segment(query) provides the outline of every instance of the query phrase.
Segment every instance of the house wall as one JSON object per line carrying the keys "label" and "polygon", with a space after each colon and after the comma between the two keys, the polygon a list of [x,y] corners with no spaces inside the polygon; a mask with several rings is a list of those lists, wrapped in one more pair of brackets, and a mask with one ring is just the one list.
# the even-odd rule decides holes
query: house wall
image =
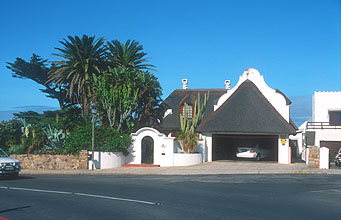
{"label": "house wall", "polygon": [[239,78],[239,80],[235,87],[230,90],[227,90],[227,93],[226,93],[220,97],[217,103],[214,107],[215,112],[234,92],[235,92],[242,83],[248,79],[249,80],[253,82],[258,88],[261,92],[273,106],[282,116],[288,123],[290,119],[290,111],[289,104],[288,106],[284,96],[268,86],[265,82],[264,78],[256,69],[252,68],[248,70],[244,71],[242,75]]}
{"label": "house wall", "polygon": [[312,100],[312,121],[315,122],[329,122],[329,117],[328,110],[337,109],[341,111],[341,91],[337,91],[339,92],[314,92],[314,94]]}
{"label": "house wall", "polygon": [[297,150],[296,155],[297,153],[297,158],[299,158],[299,155],[302,160],[305,160],[305,154],[303,152],[305,147],[304,142],[305,144],[304,137],[305,139],[305,134],[307,123],[308,122],[304,122],[298,129],[297,134],[293,135],[290,135],[289,138],[291,140],[297,140]]}
{"label": "house wall", "polygon": [[320,146],[320,142],[323,141],[341,141],[341,129],[319,129],[315,131],[315,145],[322,147],[324,146]]}
{"label": "house wall", "polygon": [[[312,108],[312,122],[329,122],[329,110],[341,110],[341,91],[336,92],[315,92],[312,99],[313,103]],[[341,127],[337,126],[338,129],[313,129],[315,132],[315,145],[322,147],[320,144],[321,141],[341,141]]]}

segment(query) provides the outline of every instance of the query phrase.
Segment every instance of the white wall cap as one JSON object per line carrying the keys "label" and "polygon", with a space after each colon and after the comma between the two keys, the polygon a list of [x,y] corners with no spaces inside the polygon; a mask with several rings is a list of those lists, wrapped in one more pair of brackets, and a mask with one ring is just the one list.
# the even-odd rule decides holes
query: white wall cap
{"label": "white wall cap", "polygon": [[163,137],[161,136],[166,137],[166,135],[165,135],[162,133],[161,133],[157,130],[151,127],[142,127],[144,128],[140,128],[137,132],[133,133],[132,132],[132,136],[137,136],[143,132],[147,131],[151,131],[158,135],[158,136]]}
{"label": "white wall cap", "polygon": [[329,108],[328,111],[341,111],[341,108]]}

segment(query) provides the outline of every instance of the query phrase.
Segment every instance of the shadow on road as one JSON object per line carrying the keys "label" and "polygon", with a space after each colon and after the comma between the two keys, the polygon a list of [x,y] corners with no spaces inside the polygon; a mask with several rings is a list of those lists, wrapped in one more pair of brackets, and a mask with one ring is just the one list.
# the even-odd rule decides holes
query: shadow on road
{"label": "shadow on road", "polygon": [[11,208],[13,209],[0,210],[0,215],[2,213],[9,212],[13,211],[20,210],[27,208],[30,208],[32,206],[22,206],[24,207]]}
{"label": "shadow on road", "polygon": [[5,176],[0,176],[0,181],[9,181],[20,180],[31,179],[35,179],[35,177],[29,176],[21,176],[21,175],[17,177]]}

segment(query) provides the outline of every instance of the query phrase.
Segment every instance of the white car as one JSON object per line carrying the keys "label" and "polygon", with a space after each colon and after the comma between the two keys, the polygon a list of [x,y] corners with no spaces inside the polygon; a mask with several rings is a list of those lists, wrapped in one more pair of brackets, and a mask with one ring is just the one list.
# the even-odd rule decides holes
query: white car
{"label": "white car", "polygon": [[264,158],[267,158],[272,156],[272,152],[271,150],[266,148],[261,148],[258,143],[255,147],[249,147],[237,146],[236,149],[237,149],[236,153],[236,157],[239,158],[254,158],[259,161],[260,160]]}
{"label": "white car", "polygon": [[334,159],[335,163],[336,164],[334,165],[341,166],[341,148],[340,148],[337,153]]}
{"label": "white car", "polygon": [[20,162],[18,160],[11,158],[0,148],[0,175],[9,175],[12,177],[16,177],[20,174],[19,173],[21,170]]}

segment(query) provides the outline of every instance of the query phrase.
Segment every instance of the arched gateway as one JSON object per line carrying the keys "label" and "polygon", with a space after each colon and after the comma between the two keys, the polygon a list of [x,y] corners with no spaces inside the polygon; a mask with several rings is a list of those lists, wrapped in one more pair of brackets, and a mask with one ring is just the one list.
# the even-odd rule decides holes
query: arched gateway
{"label": "arched gateway", "polygon": [[141,160],[142,164],[153,164],[154,162],[154,142],[153,138],[149,136],[146,136],[142,139],[141,144]]}

